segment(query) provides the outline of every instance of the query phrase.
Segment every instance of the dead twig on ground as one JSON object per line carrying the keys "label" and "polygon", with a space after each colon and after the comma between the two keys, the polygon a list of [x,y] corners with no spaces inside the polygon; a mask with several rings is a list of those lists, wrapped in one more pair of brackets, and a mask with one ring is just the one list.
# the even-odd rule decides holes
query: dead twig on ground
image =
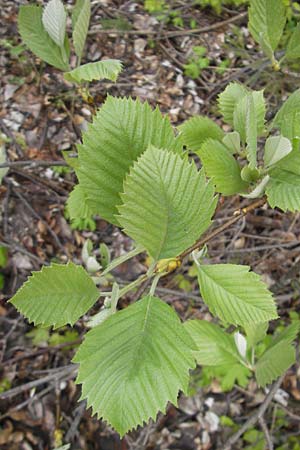
{"label": "dead twig on ground", "polygon": [[260,417],[258,421],[260,425],[265,436],[265,437],[268,447],[269,450],[274,450],[274,448],[271,436],[269,430],[265,421],[263,417]]}
{"label": "dead twig on ground", "polygon": [[255,425],[264,415],[268,407],[272,401],[282,382],[284,378],[285,374],[284,374],[273,384],[269,392],[260,406],[244,424],[239,430],[228,439],[224,446],[224,450],[231,450],[233,445],[237,442],[240,437],[251,427]]}

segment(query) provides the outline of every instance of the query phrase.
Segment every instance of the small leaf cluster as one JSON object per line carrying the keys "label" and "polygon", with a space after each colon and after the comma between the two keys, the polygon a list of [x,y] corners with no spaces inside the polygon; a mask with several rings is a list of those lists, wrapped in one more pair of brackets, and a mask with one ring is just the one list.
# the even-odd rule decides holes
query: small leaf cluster
{"label": "small leaf cluster", "polygon": [[86,81],[98,80],[106,78],[112,81],[116,80],[122,68],[121,62],[117,60],[107,60],[90,63],[80,66],[80,62],[82,57],[86,41],[89,26],[91,11],[91,4],[90,0],[77,0],[75,5],[72,10],[72,41],[78,64],[75,69],[70,70],[70,42],[66,32],[67,14],[66,10],[61,0],[50,0],[44,8],[38,5],[28,5],[20,7],[18,18],[18,22],[19,32],[24,43],[30,50],[42,60],[51,65],[65,72],[65,79],[74,83],[80,83]]}
{"label": "small leaf cluster", "polygon": [[263,91],[253,91],[238,83],[230,83],[218,98],[219,110],[223,117],[224,121],[232,127],[233,131],[226,133],[213,121],[207,117],[197,116],[190,119],[180,126],[183,141],[189,150],[197,154],[200,158],[206,173],[213,180],[217,191],[225,195],[239,194],[247,198],[258,198],[266,194],[271,207],[278,207],[285,211],[300,211],[300,152],[299,148],[300,138],[299,122],[300,90],[295,91],[282,106],[270,124],[265,123],[266,107]]}

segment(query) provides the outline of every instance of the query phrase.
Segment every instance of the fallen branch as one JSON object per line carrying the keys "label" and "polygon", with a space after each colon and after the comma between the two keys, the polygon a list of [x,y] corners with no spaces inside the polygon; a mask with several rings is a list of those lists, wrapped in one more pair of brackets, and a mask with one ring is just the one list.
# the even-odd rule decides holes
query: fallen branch
{"label": "fallen branch", "polygon": [[231,450],[232,447],[238,440],[249,428],[253,426],[261,419],[262,419],[269,405],[272,401],[282,382],[284,378],[285,374],[284,374],[273,384],[269,392],[260,406],[236,433],[231,436],[226,442],[223,450]]}

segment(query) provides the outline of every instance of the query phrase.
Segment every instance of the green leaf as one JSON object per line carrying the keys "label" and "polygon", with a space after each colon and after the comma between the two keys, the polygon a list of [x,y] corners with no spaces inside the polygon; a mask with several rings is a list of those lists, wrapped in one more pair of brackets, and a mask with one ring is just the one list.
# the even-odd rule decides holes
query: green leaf
{"label": "green leaf", "polygon": [[203,165],[207,176],[212,178],[212,179],[217,191],[225,195],[230,195],[245,191],[248,185],[241,178],[240,168],[238,163],[229,151],[225,145],[218,141],[209,139],[204,142],[201,148],[197,153],[201,159]]}
{"label": "green leaf", "polygon": [[[234,119],[234,129],[239,132],[242,142],[249,144],[254,154],[252,147],[255,147],[257,137],[263,134],[265,125],[264,125],[266,109],[265,102],[263,94],[263,90],[259,91],[253,91],[242,97],[240,101],[238,101],[235,107],[233,115]],[[248,151],[248,155],[251,154],[254,161],[252,153]],[[255,130],[255,121],[256,123],[256,133]],[[253,143],[251,139],[255,140]]]}
{"label": "green leaf", "polygon": [[80,185],[76,185],[71,192],[67,201],[67,210],[69,215],[71,219],[78,219],[90,218],[92,215],[88,205],[86,196],[83,190]]}
{"label": "green leaf", "polygon": [[295,28],[289,41],[285,55],[286,59],[295,59],[300,57],[300,23],[298,23],[296,28]]}
{"label": "green leaf", "polygon": [[47,4],[43,12],[42,19],[43,24],[45,29],[51,38],[59,47],[63,48],[65,39],[66,29],[66,23],[67,15],[63,3],[59,0],[50,0]]}
{"label": "green leaf", "polygon": [[238,83],[234,82],[229,84],[223,92],[218,96],[219,109],[224,118],[224,121],[232,125],[233,125],[233,115],[235,107],[240,100],[246,95],[248,91],[245,87]]}
{"label": "green leaf", "polygon": [[249,347],[251,348],[253,347],[258,343],[263,340],[266,335],[269,326],[268,322],[260,322],[262,323],[248,324],[244,325],[244,327],[247,337],[247,342]]}
{"label": "green leaf", "polygon": [[266,352],[261,356],[256,365],[255,372],[256,378],[259,385],[263,387],[270,383],[277,378],[283,374],[295,361],[295,348],[286,341],[284,340],[276,345],[266,350]]}
{"label": "green leaf", "polygon": [[115,82],[118,76],[122,69],[122,63],[117,60],[108,59],[106,60],[90,63],[80,66],[76,68],[71,71],[64,74],[65,79],[71,82],[80,83],[84,81],[89,81],[107,79]]}
{"label": "green leaf", "polygon": [[254,92],[251,96],[251,94],[246,96],[246,138],[247,146],[246,148],[247,158],[249,162],[249,167],[252,169],[257,167],[257,120],[255,107],[254,102]]}
{"label": "green leaf", "polygon": [[172,308],[156,297],[146,296],[142,300],[111,316],[101,324],[90,331],[75,356],[74,361],[80,364],[77,382],[82,384],[82,399],[87,397],[87,405],[92,407],[93,412],[108,421],[122,436],[130,430],[146,422],[150,418],[155,418],[158,411],[165,411],[168,401],[177,404],[178,391],[187,391],[189,379],[189,369],[196,367],[192,352],[194,345],[183,325]]}
{"label": "green leaf", "polygon": [[268,321],[277,318],[276,307],[271,293],[260,279],[259,275],[249,271],[249,266],[245,266],[229,264],[218,264],[214,265],[200,265],[197,267],[198,273],[198,278],[201,294],[211,313],[220,317],[224,321],[232,324],[245,326],[249,324]]}
{"label": "green leaf", "polygon": [[79,59],[81,58],[86,40],[90,20],[91,10],[91,5],[90,0],[77,0],[72,12],[73,41],[74,45],[75,52]]}
{"label": "green leaf", "polygon": [[186,145],[189,150],[196,152],[201,148],[201,146],[206,139],[211,138],[217,140],[222,140],[224,133],[223,131],[217,124],[207,117],[201,116],[196,116],[191,118],[178,127],[182,134],[182,138],[184,145]]}
{"label": "green leaf", "polygon": [[240,136],[238,132],[234,131],[233,132],[227,133],[224,137],[222,141],[222,142],[227,148],[230,152],[232,154],[234,154],[239,153],[241,144],[240,141]]}
{"label": "green leaf", "polygon": [[290,344],[294,341],[299,333],[300,324],[298,320],[292,323],[283,330],[279,335],[274,338],[271,345],[274,346],[278,344],[279,342],[283,342],[284,341]]}
{"label": "green leaf", "polygon": [[[42,7],[34,5],[28,5],[24,6],[22,5],[19,10],[18,23],[19,31],[23,41],[32,52],[47,63],[55,67],[64,71],[69,69],[68,63],[64,61],[60,47],[54,43],[44,28],[42,22]],[[68,50],[67,37],[65,43],[65,51],[68,56]]]}
{"label": "green leaf", "polygon": [[281,136],[272,136],[267,139],[265,144],[264,157],[264,164],[267,168],[277,163],[289,154],[292,150],[292,145],[289,139],[285,137]]}
{"label": "green leaf", "polygon": [[194,162],[189,162],[172,152],[155,148],[151,145],[133,166],[124,184],[124,192],[121,196],[124,204],[118,208],[121,215],[117,218],[127,234],[144,247],[155,260],[165,258],[174,257],[193,244],[209,226],[216,206],[216,199],[213,188],[212,183],[206,183],[204,173],[198,171]]}
{"label": "green leaf", "polygon": [[285,118],[289,116],[289,121],[294,114],[299,114],[300,110],[300,89],[298,89],[290,95],[288,99],[286,100],[277,113],[274,119],[273,124],[274,127],[278,127],[281,129],[281,133],[286,137],[287,137],[291,139],[295,136],[289,136],[285,134],[281,128],[283,123],[285,122]]}
{"label": "green leaf", "polygon": [[263,36],[264,40],[269,44],[273,51],[277,48],[285,26],[286,20],[286,8],[281,0],[250,0],[249,17],[249,29],[253,37],[259,44],[261,40],[261,36]]}
{"label": "green leaf", "polygon": [[151,144],[159,148],[165,148],[178,153],[182,151],[182,146],[180,140],[176,139],[168,117],[163,117],[158,108],[153,111],[147,102],[142,103],[138,100],[116,98],[109,96],[104,105],[97,114],[87,131],[83,135],[83,143],[78,149],[80,169],[76,171],[82,188],[86,196],[88,205],[92,213],[98,214],[108,221],[118,225],[118,221],[115,216],[118,212],[116,206],[121,204],[120,194],[123,190],[123,184],[125,177],[133,163]]}
{"label": "green leaf", "polygon": [[91,279],[82,267],[69,262],[65,265],[53,264],[49,267],[44,266],[41,271],[33,273],[10,301],[28,320],[36,325],[51,326],[58,328],[67,324],[73,325],[77,320],[91,308],[99,296],[99,292]]}
{"label": "green leaf", "polygon": [[243,365],[237,363],[229,367],[226,367],[226,371],[223,376],[221,380],[221,387],[224,392],[227,392],[232,390],[235,384],[237,384],[243,387],[247,386],[249,382],[248,378],[252,375],[249,369]]}
{"label": "green leaf", "polygon": [[218,326],[212,323],[202,320],[189,320],[184,325],[186,329],[195,343],[197,349],[194,354],[198,364],[211,366],[226,365],[230,365],[234,364],[240,360],[240,356],[237,352],[233,337],[229,334],[225,332]]}
{"label": "green leaf", "polygon": [[268,200],[269,205],[273,208],[277,207],[285,211],[292,211],[290,212],[300,211],[300,175],[292,173],[292,172],[278,168],[275,168],[270,173],[270,179],[266,187],[266,193]]}

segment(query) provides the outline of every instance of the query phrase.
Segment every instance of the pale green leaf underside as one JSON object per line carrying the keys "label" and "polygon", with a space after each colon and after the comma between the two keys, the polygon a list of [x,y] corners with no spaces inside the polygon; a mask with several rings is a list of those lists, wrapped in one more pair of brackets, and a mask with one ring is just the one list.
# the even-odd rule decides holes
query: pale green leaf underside
{"label": "pale green leaf underside", "polygon": [[195,343],[196,349],[194,354],[198,364],[213,366],[235,364],[240,361],[240,357],[238,353],[232,336],[222,330],[219,326],[203,320],[189,320],[184,325],[186,329]]}
{"label": "pale green leaf underside", "polygon": [[77,320],[91,308],[99,296],[99,293],[93,281],[82,267],[69,262],[65,265],[53,264],[49,267],[44,266],[41,271],[33,273],[11,300],[16,309],[24,315],[28,320],[36,325],[49,326],[56,328],[69,324],[73,325]]}
{"label": "pale green leaf underside", "polygon": [[171,307],[155,297],[147,296],[138,302],[115,314],[89,332],[74,358],[75,362],[80,364],[77,382],[82,384],[82,398],[86,398],[88,407],[92,407],[94,413],[108,421],[121,435],[155,417],[158,411],[165,411],[168,400],[176,404],[179,390],[186,391],[189,380],[189,369],[196,367],[192,352],[194,344],[176,314]]}
{"label": "pale green leaf underside", "polygon": [[216,202],[212,183],[206,183],[204,173],[197,170],[195,163],[183,160],[180,155],[150,146],[133,166],[124,184],[123,205],[118,208],[121,215],[117,218],[127,234],[144,247],[155,260],[165,258],[174,257],[193,244],[209,226],[216,206]]}
{"label": "pale green leaf underside", "polygon": [[282,1],[274,0],[250,0],[249,17],[249,29],[256,42],[260,44],[261,38],[262,34],[264,39],[269,44],[273,51],[277,48],[285,26],[286,20],[286,8]]}
{"label": "pale green leaf underside", "polygon": [[300,57],[300,23],[298,23],[297,26],[293,32],[288,44],[285,56],[288,59],[295,59]]}
{"label": "pale green leaf underside", "polygon": [[61,0],[50,0],[45,7],[43,13],[42,18],[42,22],[45,29],[51,38],[59,47],[63,47],[64,43],[66,28],[66,23],[67,15],[63,4]]}
{"label": "pale green leaf underside", "polygon": [[[19,10],[18,21],[18,28],[23,41],[32,52],[47,63],[64,71],[69,70],[69,66],[62,58],[61,48],[55,44],[45,30],[42,23],[42,7],[34,5],[28,5],[24,6],[21,6]],[[66,37],[65,44],[65,48],[67,56],[69,51]]]}
{"label": "pale green leaf underside", "polygon": [[201,116],[196,116],[191,118],[178,127],[182,134],[182,138],[183,142],[187,147],[190,151],[197,152],[201,147],[201,146],[206,139],[211,138],[217,140],[222,140],[224,136],[224,132],[217,124],[207,117]]}
{"label": "pale green leaf underside", "polygon": [[288,155],[292,150],[292,145],[289,139],[285,137],[281,136],[271,136],[266,140],[264,152],[264,164],[267,168],[277,163]]}
{"label": "pale green leaf underside", "polygon": [[[254,156],[256,156],[256,142],[257,136],[259,136],[263,133],[264,129],[265,114],[266,112],[265,102],[262,89],[261,91],[255,91],[249,92],[240,99],[236,104],[233,115],[234,125],[234,129],[239,132],[242,142],[247,143],[250,148],[250,155],[247,148],[248,155],[247,155],[250,162],[254,163]],[[256,123],[256,131],[254,128]]]}
{"label": "pale green leaf underside", "polygon": [[215,140],[209,139],[204,142],[201,148],[197,153],[201,159],[203,165],[207,176],[211,178],[216,187],[217,191],[225,195],[230,195],[241,192],[246,191],[248,184],[242,180],[240,168],[238,163],[224,144]]}
{"label": "pale green leaf underside", "polygon": [[158,109],[153,111],[147,102],[143,103],[138,100],[115,98],[109,96],[105,103],[96,116],[93,122],[83,136],[83,144],[78,146],[79,161],[80,167],[76,172],[81,186],[86,196],[88,205],[92,213],[98,214],[111,223],[119,224],[115,216],[118,212],[116,206],[122,204],[120,194],[123,190],[123,184],[125,177],[133,163],[151,144],[157,147],[169,149],[175,152],[181,152],[182,146],[179,140],[175,138],[174,132],[167,117],[163,117]]}
{"label": "pale green leaf underside", "polygon": [[73,32],[72,37],[73,35],[73,40],[75,52],[79,59],[83,56],[82,55],[87,35],[90,19],[91,9],[91,5],[90,0],[78,0],[73,10],[72,18]]}
{"label": "pale green leaf underside", "polygon": [[107,79],[114,82],[116,81],[118,76],[122,69],[122,63],[118,60],[107,59],[109,60],[105,60],[86,64],[80,66],[76,68],[71,71],[64,74],[65,79],[72,82],[79,83],[86,81],[100,80]]}
{"label": "pale green leaf underside", "polygon": [[280,169],[274,169],[270,174],[271,178],[267,185],[266,189],[266,193],[268,200],[268,202],[272,208],[278,207],[284,211],[292,211],[290,212],[300,211],[300,175],[291,172],[286,170]]}
{"label": "pale green leaf underside", "polygon": [[218,264],[214,265],[200,265],[198,268],[198,278],[201,294],[205,302],[208,306],[211,312],[219,317],[224,321],[237,325],[247,325],[251,323],[263,322],[278,318],[277,317],[276,307],[271,293],[260,279],[259,275],[249,271],[249,266],[236,265],[230,264]]}
{"label": "pale green leaf underside", "polygon": [[261,357],[256,364],[255,373],[258,384],[263,387],[270,383],[277,378],[283,374],[295,361],[295,348],[285,340],[268,349]]}
{"label": "pale green leaf underside", "polygon": [[224,118],[224,121],[232,125],[233,125],[233,116],[235,107],[240,100],[246,95],[248,91],[247,88],[238,83],[233,82],[229,84],[223,92],[219,95],[218,99],[219,109]]}

